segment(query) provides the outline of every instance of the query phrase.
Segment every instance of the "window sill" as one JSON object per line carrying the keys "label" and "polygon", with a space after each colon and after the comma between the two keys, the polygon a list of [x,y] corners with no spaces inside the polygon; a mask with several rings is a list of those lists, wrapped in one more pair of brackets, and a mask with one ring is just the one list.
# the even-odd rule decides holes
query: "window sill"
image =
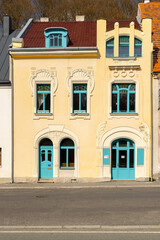
{"label": "window sill", "polygon": [[109,116],[109,118],[134,118],[138,119],[139,118],[139,114],[137,113],[110,113]]}
{"label": "window sill", "polygon": [[75,170],[75,167],[60,167],[60,170]]}
{"label": "window sill", "polygon": [[53,119],[53,113],[34,113],[33,119]]}
{"label": "window sill", "polygon": [[135,60],[137,58],[135,57],[113,57],[113,60],[128,61],[131,60]]}
{"label": "window sill", "polygon": [[90,119],[90,114],[88,113],[71,113],[70,115],[70,119]]}

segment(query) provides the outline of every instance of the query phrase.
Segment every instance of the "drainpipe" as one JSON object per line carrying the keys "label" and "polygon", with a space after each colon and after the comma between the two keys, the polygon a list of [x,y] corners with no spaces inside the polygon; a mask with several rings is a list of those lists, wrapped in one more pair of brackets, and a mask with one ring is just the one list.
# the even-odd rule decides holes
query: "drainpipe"
{"label": "drainpipe", "polygon": [[154,49],[151,53],[151,179],[150,179],[152,183],[153,179],[153,95],[152,90],[153,92],[153,85],[152,87],[153,82],[152,77],[153,79],[153,53]]}
{"label": "drainpipe", "polygon": [[13,182],[13,170],[14,172],[13,165],[13,155],[14,157],[13,153],[14,149],[13,151],[13,61],[12,57],[10,53],[10,51],[7,53],[9,53],[10,61],[10,68],[11,68],[10,72],[11,88],[11,185]]}

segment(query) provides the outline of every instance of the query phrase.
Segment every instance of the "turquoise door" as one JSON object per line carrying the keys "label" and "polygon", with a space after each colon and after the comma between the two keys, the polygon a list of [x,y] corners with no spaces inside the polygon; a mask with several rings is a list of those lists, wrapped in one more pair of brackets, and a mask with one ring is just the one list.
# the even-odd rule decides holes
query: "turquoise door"
{"label": "turquoise door", "polygon": [[134,180],[135,178],[135,145],[131,140],[125,139],[121,139],[114,141],[112,144],[112,154],[111,159],[112,157],[111,170],[111,177],[112,179],[123,180]]}
{"label": "turquoise door", "polygon": [[39,178],[48,179],[52,179],[53,177],[53,146],[40,146],[39,165]]}

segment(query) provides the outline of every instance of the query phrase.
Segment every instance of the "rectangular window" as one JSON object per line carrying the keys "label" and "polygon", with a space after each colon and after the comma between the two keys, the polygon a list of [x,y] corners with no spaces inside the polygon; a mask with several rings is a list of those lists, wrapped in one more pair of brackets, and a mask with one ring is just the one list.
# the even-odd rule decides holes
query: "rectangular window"
{"label": "rectangular window", "polygon": [[62,47],[62,34],[56,33],[58,34],[54,33],[56,34],[51,34],[50,37],[50,47]]}
{"label": "rectangular window", "polygon": [[73,113],[87,113],[87,84],[73,84]]}
{"label": "rectangular window", "polygon": [[135,108],[136,101],[135,103],[136,97],[136,85],[134,84],[128,84],[124,83],[126,84],[112,84],[112,113],[135,113],[136,111],[136,106]]}
{"label": "rectangular window", "polygon": [[119,57],[129,57],[129,36],[120,36],[119,39]]}
{"label": "rectangular window", "polygon": [[0,166],[2,166],[2,148],[0,148]]}
{"label": "rectangular window", "polygon": [[50,113],[50,94],[51,96],[50,88],[50,84],[37,84],[37,113]]}

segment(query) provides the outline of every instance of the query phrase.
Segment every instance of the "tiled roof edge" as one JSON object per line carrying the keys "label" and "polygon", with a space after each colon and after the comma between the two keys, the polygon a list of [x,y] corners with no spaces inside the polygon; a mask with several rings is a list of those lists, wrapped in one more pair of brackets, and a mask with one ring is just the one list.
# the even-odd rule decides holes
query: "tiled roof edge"
{"label": "tiled roof edge", "polygon": [[33,18],[30,18],[26,24],[22,29],[19,34],[18,34],[16,38],[23,38],[30,28],[32,24],[33,20]]}

